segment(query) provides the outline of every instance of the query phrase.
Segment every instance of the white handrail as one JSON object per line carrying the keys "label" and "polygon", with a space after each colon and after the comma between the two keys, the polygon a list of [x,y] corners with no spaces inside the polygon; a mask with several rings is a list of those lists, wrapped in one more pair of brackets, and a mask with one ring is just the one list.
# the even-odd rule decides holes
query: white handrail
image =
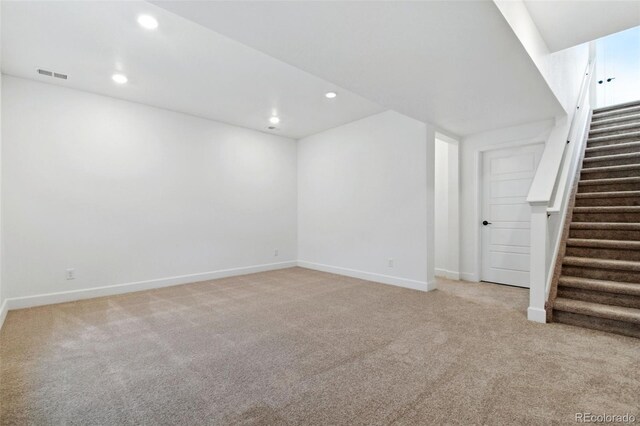
{"label": "white handrail", "polygon": [[[546,322],[545,304],[548,296],[551,279],[550,268],[554,263],[550,254],[555,258],[557,254],[569,196],[588,127],[591,81],[596,61],[590,61],[587,66],[579,92],[576,108],[571,117],[567,117],[557,123],[550,135],[528,195],[527,200],[531,207],[530,274],[530,304],[528,310],[528,319],[538,322]],[[548,212],[564,213],[553,237],[549,235]]]}
{"label": "white handrail", "polygon": [[[528,194],[527,202],[532,203],[549,203],[554,196],[558,181],[558,175],[562,168],[562,163],[567,145],[563,143],[551,143],[545,148]],[[590,61],[587,65],[581,84],[578,98],[574,112],[571,117],[565,117],[557,122],[549,137],[549,141],[565,140],[566,135],[566,141],[570,142],[574,135],[577,125],[578,112],[584,102],[589,89],[593,72],[595,61]]]}
{"label": "white handrail", "polygon": [[572,164],[571,160],[577,158],[575,150],[581,148],[580,143],[583,139],[585,128],[588,125],[587,118],[590,108],[590,99],[586,96],[590,93],[591,83],[595,70],[595,61],[591,61],[587,66],[580,91],[580,95],[571,125],[563,156],[560,175],[558,177],[548,211],[550,213],[558,213],[563,209],[563,205],[566,198],[565,193],[570,190],[571,186],[567,185],[567,181],[574,176],[575,170],[573,166],[577,166],[577,164]]}

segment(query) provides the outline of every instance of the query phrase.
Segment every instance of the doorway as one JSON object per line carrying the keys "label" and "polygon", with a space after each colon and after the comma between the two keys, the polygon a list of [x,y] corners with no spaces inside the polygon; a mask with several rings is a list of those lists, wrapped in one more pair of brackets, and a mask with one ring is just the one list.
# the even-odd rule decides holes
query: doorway
{"label": "doorway", "polygon": [[482,160],[481,233],[481,280],[527,288],[529,287],[530,254],[530,207],[526,200],[528,193],[544,148],[544,143],[540,143],[510,148],[493,150],[484,152]]}
{"label": "doorway", "polygon": [[435,234],[435,276],[456,280],[460,280],[459,262],[459,142],[437,132],[435,142],[435,167],[434,198],[435,210],[434,214]]}

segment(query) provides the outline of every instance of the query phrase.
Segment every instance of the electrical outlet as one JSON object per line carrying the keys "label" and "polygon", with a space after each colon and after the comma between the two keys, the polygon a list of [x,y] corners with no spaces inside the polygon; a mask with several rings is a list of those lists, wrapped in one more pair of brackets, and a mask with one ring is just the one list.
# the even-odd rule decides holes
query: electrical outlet
{"label": "electrical outlet", "polygon": [[393,258],[389,258],[388,261],[388,267],[393,268],[394,266],[394,260]]}
{"label": "electrical outlet", "polygon": [[66,270],[66,279],[69,280],[74,280],[76,276],[75,271],[75,269],[71,268]]}
{"label": "electrical outlet", "polygon": [[278,257],[279,255],[279,251],[280,250],[276,249],[274,251],[274,257]]}

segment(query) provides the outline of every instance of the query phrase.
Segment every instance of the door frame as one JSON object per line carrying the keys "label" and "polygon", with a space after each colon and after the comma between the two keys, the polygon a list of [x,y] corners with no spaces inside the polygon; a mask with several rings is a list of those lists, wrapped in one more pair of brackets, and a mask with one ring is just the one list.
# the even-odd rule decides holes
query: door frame
{"label": "door frame", "polygon": [[541,144],[546,147],[546,137],[542,138],[539,136],[535,136],[537,137],[520,140],[483,146],[476,149],[474,153],[475,177],[476,178],[474,208],[475,209],[473,229],[476,237],[476,243],[475,270],[473,276],[473,281],[481,282],[483,250],[482,249],[482,229],[481,225],[482,217],[482,206],[484,181],[483,180],[483,157],[486,151],[524,147],[539,144]]}

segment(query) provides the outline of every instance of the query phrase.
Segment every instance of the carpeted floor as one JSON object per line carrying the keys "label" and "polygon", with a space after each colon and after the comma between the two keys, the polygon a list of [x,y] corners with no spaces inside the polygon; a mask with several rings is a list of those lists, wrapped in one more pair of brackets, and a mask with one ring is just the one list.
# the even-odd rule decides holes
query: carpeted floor
{"label": "carpeted floor", "polygon": [[341,424],[534,424],[573,423],[577,412],[618,414],[631,413],[640,418],[640,340],[557,324],[541,325],[525,320],[528,291],[504,286],[440,281],[440,290],[425,293],[297,268],[117,296],[9,312],[0,336],[0,413],[3,424],[89,424],[112,425],[141,424],[187,425],[192,424],[336,425]]}

